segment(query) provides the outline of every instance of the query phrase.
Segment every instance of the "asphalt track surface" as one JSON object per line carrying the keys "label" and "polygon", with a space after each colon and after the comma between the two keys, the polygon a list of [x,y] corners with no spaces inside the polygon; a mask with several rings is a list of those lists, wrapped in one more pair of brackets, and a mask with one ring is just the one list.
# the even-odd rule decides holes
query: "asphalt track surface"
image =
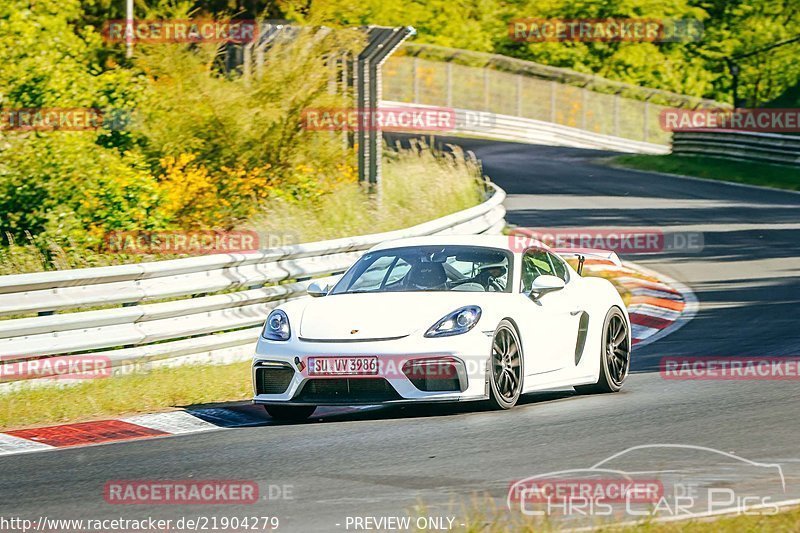
{"label": "asphalt track surface", "polygon": [[[272,425],[264,414],[264,425],[143,441],[0,457],[0,517],[103,518],[278,516],[281,531],[353,531],[352,517],[404,516],[418,504],[424,504],[423,516],[455,517],[455,525],[465,522],[461,506],[477,495],[494,496],[502,508],[510,481],[551,471],[587,467],[636,444],[671,443],[708,447],[759,462],[781,464],[787,489],[725,465],[728,487],[759,485],[760,494],[775,501],[800,498],[800,423],[797,416],[800,398],[797,381],[666,381],[656,369],[662,356],[783,356],[800,354],[800,195],[612,168],[599,162],[609,153],[478,140],[458,140],[482,160],[485,172],[507,191],[508,222],[522,226],[645,227],[704,233],[704,248],[701,252],[676,250],[645,256],[628,257],[670,276],[692,288],[700,302],[697,317],[673,334],[633,351],[633,373],[620,394],[578,397],[566,391],[534,395],[509,412],[493,412],[475,404],[409,410],[383,409],[328,417],[298,424]],[[291,498],[235,506],[109,505],[102,499],[105,482],[119,480],[237,479],[258,481],[264,493],[269,485],[291,485]],[[689,461],[687,452],[682,468],[705,476],[713,466],[707,460]]]}

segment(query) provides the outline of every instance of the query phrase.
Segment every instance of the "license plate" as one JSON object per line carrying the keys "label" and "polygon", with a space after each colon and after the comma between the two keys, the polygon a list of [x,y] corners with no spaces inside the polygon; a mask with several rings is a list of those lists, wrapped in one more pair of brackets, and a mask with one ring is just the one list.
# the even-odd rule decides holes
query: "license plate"
{"label": "license plate", "polygon": [[353,357],[311,357],[308,361],[308,373],[312,376],[360,375],[378,375],[378,358],[373,356],[355,356]]}

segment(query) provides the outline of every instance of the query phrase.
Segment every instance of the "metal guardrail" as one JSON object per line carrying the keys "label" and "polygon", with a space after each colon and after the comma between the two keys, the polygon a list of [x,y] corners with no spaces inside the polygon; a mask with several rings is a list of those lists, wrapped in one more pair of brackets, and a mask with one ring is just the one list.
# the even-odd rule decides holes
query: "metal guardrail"
{"label": "metal guardrail", "polygon": [[[271,309],[282,302],[305,295],[310,280],[343,272],[360,256],[360,252],[386,240],[423,235],[497,233],[505,224],[504,191],[492,185],[492,196],[478,206],[409,228],[383,233],[304,244],[243,254],[222,254],[148,263],[4,276],[0,277],[0,314],[9,318],[0,321],[0,356],[4,364],[48,357],[91,353],[95,357],[107,357],[116,371],[131,371],[164,360],[218,361],[242,359],[249,356],[262,324]],[[31,376],[6,376],[5,382],[25,380]],[[18,317],[33,312],[40,316]]]}
{"label": "metal guardrail", "polygon": [[767,133],[749,132],[726,130],[694,130],[690,131],[676,131],[673,135],[673,153],[683,155],[703,155],[738,160],[764,162],[800,167],[800,137],[796,136]]}
{"label": "metal guardrail", "polygon": [[662,110],[675,107],[689,109],[704,108],[723,109],[731,107],[722,103],[613,81],[601,77],[494,54],[489,54],[407,42],[383,65],[383,98],[391,101],[487,112],[545,122],[602,135],[653,144],[670,145],[671,134],[660,126],[659,118]]}
{"label": "metal guardrail", "polygon": [[[669,154],[669,146],[632,140],[595,133],[550,122],[464,109],[455,109],[455,129],[446,131],[432,132],[445,135],[457,134],[508,141],[557,146],[616,151],[621,152],[653,154]],[[383,101],[382,106],[389,108],[402,108],[425,109],[433,106]]]}

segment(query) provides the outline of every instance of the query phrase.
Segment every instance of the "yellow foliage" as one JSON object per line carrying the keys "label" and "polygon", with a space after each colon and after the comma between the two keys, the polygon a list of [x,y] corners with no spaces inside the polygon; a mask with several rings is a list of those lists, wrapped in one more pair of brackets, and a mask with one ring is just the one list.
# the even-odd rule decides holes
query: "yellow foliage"
{"label": "yellow foliage", "polygon": [[161,202],[159,208],[166,220],[170,220],[185,228],[194,227],[213,227],[218,220],[217,215],[218,205],[218,190],[205,166],[194,163],[196,155],[183,153],[176,157],[168,156],[160,160],[164,175],[159,176],[158,188],[161,198]]}

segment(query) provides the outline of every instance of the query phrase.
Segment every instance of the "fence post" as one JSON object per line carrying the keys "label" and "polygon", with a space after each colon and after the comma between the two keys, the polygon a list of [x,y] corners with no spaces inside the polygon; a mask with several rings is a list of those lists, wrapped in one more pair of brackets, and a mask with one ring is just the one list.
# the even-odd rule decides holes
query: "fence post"
{"label": "fence post", "polygon": [[373,121],[373,113],[379,107],[381,99],[381,67],[390,54],[408,37],[416,32],[412,27],[388,28],[373,26],[368,29],[368,44],[358,55],[356,62],[356,93],[360,124],[357,129],[359,182],[368,184],[370,191],[376,194],[380,201],[380,187],[382,142],[381,125]]}
{"label": "fence post", "polygon": [[[350,90],[354,85],[354,82],[351,77],[353,72],[350,67],[354,65],[351,57],[347,53],[343,53],[339,61],[341,72],[341,77],[339,81],[340,85],[341,94],[351,98],[352,94]],[[342,139],[343,152],[347,152],[355,143],[355,137],[352,131],[347,128],[343,128],[341,133]]]}
{"label": "fence post", "polygon": [[262,79],[263,77],[264,66],[265,58],[265,51],[266,43],[257,45],[255,57],[256,57],[255,64],[255,73],[256,79]]}
{"label": "fence post", "polygon": [[252,57],[253,43],[248,43],[243,46],[243,77],[248,84],[251,78],[252,62]]}

